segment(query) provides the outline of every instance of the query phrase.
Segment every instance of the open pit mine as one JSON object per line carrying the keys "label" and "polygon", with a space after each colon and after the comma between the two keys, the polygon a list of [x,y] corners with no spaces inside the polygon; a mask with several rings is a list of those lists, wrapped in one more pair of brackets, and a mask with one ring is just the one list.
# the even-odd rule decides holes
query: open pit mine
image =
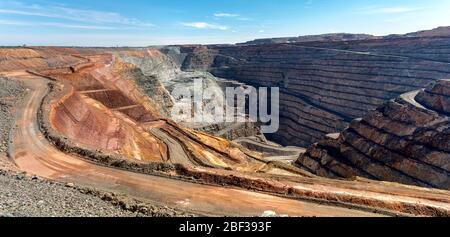
{"label": "open pit mine", "polygon": [[[124,211],[146,215],[197,216],[317,216],[361,217],[384,216],[450,216],[450,79],[450,35],[447,27],[429,31],[383,37],[344,34],[260,40],[234,45],[182,45],[136,48],[0,47],[0,74],[2,117],[0,167],[32,182],[51,182],[84,195],[95,195]],[[227,87],[279,87],[279,130],[272,134],[262,133],[260,122],[250,120],[202,123],[179,121],[170,112],[183,101],[173,96],[172,91],[177,88],[193,89],[196,80],[202,80],[201,87],[224,92]],[[117,197],[133,200],[132,204]]]}

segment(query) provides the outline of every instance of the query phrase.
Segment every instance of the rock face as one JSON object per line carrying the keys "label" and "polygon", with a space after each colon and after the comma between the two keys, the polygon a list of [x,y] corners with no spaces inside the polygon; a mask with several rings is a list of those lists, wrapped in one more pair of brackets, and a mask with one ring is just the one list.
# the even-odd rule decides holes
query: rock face
{"label": "rock face", "polygon": [[[232,81],[217,78],[205,71],[205,67],[210,64],[211,57],[203,62],[200,55],[186,53],[187,52],[194,52],[198,53],[204,50],[201,55],[211,55],[209,50],[203,46],[190,46],[182,50],[178,47],[168,47],[160,50],[153,48],[142,50],[120,50],[117,54],[123,60],[135,66],[134,75],[128,77],[137,83],[144,93],[153,99],[158,107],[160,112],[167,117],[176,120],[171,113],[175,106],[185,106],[192,107],[192,104],[185,104],[179,99],[173,98],[171,94],[175,89],[190,89],[193,94],[195,80],[202,80],[203,91],[207,90],[214,91],[224,96],[225,92],[225,87],[229,86],[238,87],[243,85]],[[229,123],[221,121],[205,122],[204,123],[198,122],[181,121],[177,120],[180,124],[199,131],[232,140],[240,137],[253,136],[259,134],[259,129],[258,125],[250,121],[244,123],[232,122]],[[188,71],[181,71],[182,65],[199,65],[197,64],[207,65],[204,67],[196,68],[198,67],[187,68]],[[216,103],[219,104],[220,100],[218,96]]]}
{"label": "rock face", "polygon": [[158,50],[154,49],[147,49],[145,50],[135,50],[119,51],[118,54],[121,59],[136,66],[137,68],[141,69],[143,74],[157,78],[161,83],[165,83],[175,77],[180,73],[180,66],[171,58],[162,53]]}
{"label": "rock face", "polygon": [[184,63],[184,68],[200,70],[206,69],[218,77],[237,80],[250,85],[267,87],[280,86],[280,131],[267,137],[278,143],[285,145],[294,145],[306,147],[324,138],[326,134],[339,132],[346,128],[353,119],[361,117],[371,110],[376,108],[385,102],[407,92],[424,88],[430,83],[439,79],[450,77],[450,38],[445,36],[423,37],[396,36],[376,39],[330,42],[308,42],[284,44],[197,47],[186,51],[190,52]]}
{"label": "rock face", "polygon": [[444,114],[449,115],[450,113],[450,100],[449,96],[450,94],[450,80],[442,80],[430,87],[429,87],[422,92],[418,94],[417,98],[416,98],[418,102],[422,104],[426,107]]}
{"label": "rock face", "polygon": [[182,65],[182,70],[207,70],[209,66],[214,60],[217,53],[217,50],[209,48],[210,47],[200,45],[196,45],[194,46],[186,46],[182,47],[181,52],[182,53],[187,54],[187,55]]}
{"label": "rock face", "polygon": [[155,105],[160,113],[169,117],[171,109],[174,105],[173,98],[162,83],[178,73],[174,65],[171,64],[171,61],[166,60],[165,56],[157,51],[152,51],[148,50],[147,52],[143,51],[130,51],[126,53],[122,52],[120,57],[129,64],[123,63],[123,67],[127,69],[120,72],[121,76],[126,76],[128,80],[132,80],[137,84],[144,94],[148,95],[155,103]]}
{"label": "rock face", "polygon": [[440,80],[425,89],[407,93],[394,100],[389,101],[382,106],[369,112],[363,119],[354,120],[347,129],[342,132],[338,138],[332,136],[315,144],[295,162],[300,166],[319,175],[329,177],[350,177],[357,176],[386,181],[391,181],[434,188],[450,189],[450,80]]}

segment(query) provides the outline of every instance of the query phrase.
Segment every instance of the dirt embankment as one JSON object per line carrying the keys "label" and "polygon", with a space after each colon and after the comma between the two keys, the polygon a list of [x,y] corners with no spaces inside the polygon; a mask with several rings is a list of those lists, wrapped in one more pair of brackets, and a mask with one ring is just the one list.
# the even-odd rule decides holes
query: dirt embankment
{"label": "dirt embankment", "polygon": [[21,70],[40,69],[38,70],[48,69],[63,68],[69,65],[74,65],[79,63],[80,58],[72,55],[74,51],[66,49],[42,48],[9,48],[7,49],[0,49],[0,71],[10,71]]}
{"label": "dirt embankment", "polygon": [[46,138],[62,151],[88,158],[96,163],[119,168],[128,169],[144,173],[165,172],[171,172],[174,168],[172,165],[163,163],[151,162],[147,163],[141,162],[133,162],[117,154],[109,153],[85,147],[82,148],[53,128],[49,118],[50,114],[45,111],[50,111],[50,110],[55,102],[67,93],[66,89],[70,89],[69,87],[65,87],[65,89],[61,89],[56,82],[51,82],[48,84],[49,88],[49,92],[44,99],[39,110],[38,118],[40,125],[40,129]]}
{"label": "dirt embankment", "polygon": [[166,207],[142,202],[126,196],[84,187],[79,187],[71,183],[66,184],[44,180],[35,176],[29,176],[23,173],[11,173],[0,170],[0,212],[0,217],[97,217],[134,217],[138,216],[147,217],[170,217],[193,216],[184,212],[176,210]]}

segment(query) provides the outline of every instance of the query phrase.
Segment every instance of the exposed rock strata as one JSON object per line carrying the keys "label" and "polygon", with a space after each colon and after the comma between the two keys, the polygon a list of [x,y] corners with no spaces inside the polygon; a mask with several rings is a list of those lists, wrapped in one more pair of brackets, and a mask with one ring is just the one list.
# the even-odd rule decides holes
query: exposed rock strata
{"label": "exposed rock strata", "polygon": [[450,120],[449,113],[450,80],[440,80],[430,86],[426,89],[405,94],[395,100],[390,101],[375,110],[370,111],[363,119],[354,120],[347,129],[342,132],[338,139],[329,138],[313,145],[308,151],[297,160],[297,164],[318,175],[330,177],[350,177],[357,176],[386,181],[391,181],[428,187],[434,187],[446,189],[450,189]]}

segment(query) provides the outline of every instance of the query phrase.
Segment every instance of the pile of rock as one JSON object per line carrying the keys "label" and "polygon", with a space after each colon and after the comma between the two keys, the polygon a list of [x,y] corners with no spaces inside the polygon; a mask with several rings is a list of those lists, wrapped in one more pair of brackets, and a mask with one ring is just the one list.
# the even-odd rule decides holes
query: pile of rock
{"label": "pile of rock", "polygon": [[126,196],[83,187],[79,187],[71,183],[66,184],[44,180],[35,176],[31,176],[24,173],[11,173],[0,170],[0,212],[0,217],[107,217],[124,217],[147,216],[155,217],[188,216],[192,216],[184,212],[161,206],[145,203]]}

